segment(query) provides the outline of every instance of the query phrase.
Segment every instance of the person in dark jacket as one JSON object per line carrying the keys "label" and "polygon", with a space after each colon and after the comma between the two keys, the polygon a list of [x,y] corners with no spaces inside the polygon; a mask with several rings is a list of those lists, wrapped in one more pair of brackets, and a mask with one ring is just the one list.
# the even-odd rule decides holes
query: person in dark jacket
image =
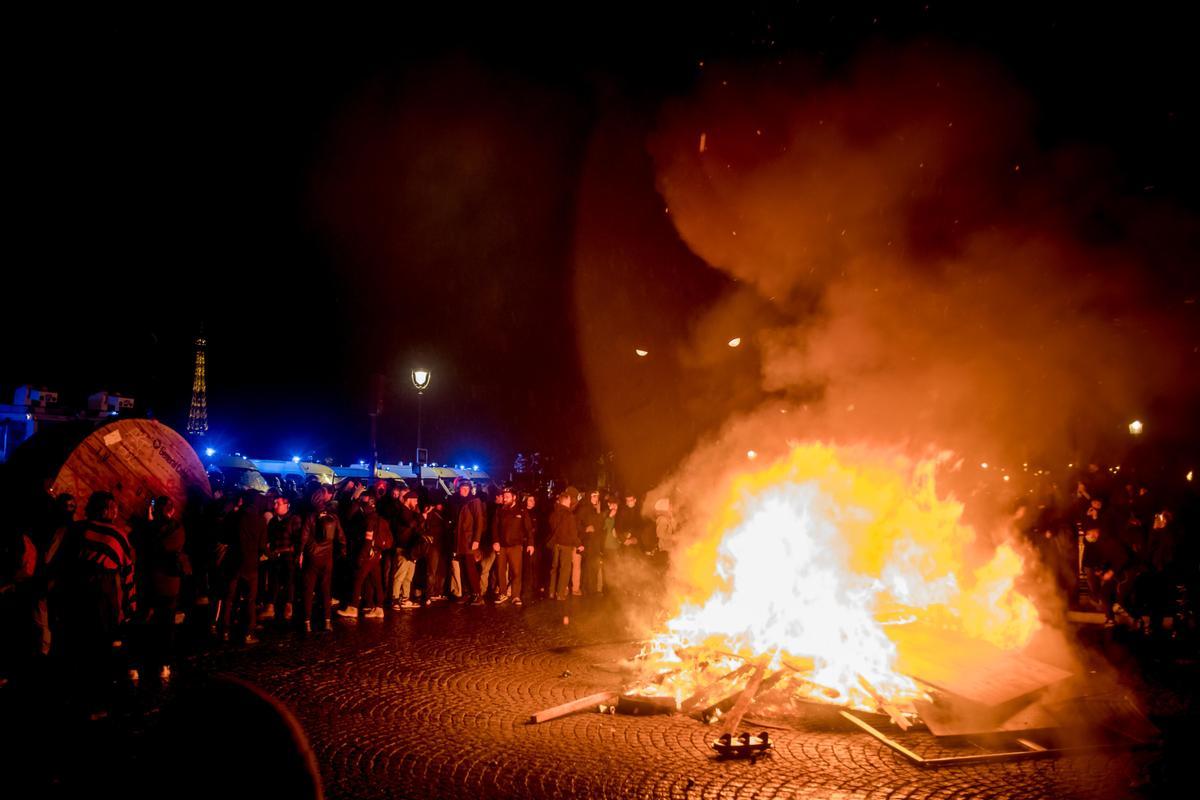
{"label": "person in dark jacket", "polygon": [[454,523],[455,548],[454,557],[460,567],[460,574],[465,574],[470,591],[469,597],[465,592],[460,602],[469,602],[473,605],[483,605],[480,588],[480,571],[479,563],[481,559],[480,542],[485,530],[486,522],[486,514],[482,501],[471,494],[471,485],[469,481],[461,481],[457,488],[458,493],[451,499],[450,516]]}
{"label": "person in dark jacket", "polygon": [[178,518],[178,512],[174,502],[166,495],[153,500],[149,510],[149,523],[146,530],[144,572],[148,575],[145,584],[148,594],[146,598],[148,631],[146,654],[146,666],[165,680],[170,677],[170,653],[173,643],[176,611],[183,577],[191,574],[190,562],[185,550],[186,534]]}
{"label": "person in dark jacket", "polygon": [[315,589],[319,586],[322,593],[324,629],[330,629],[332,604],[332,576],[335,553],[340,557],[347,551],[347,540],[339,517],[335,511],[329,508],[328,494],[323,488],[314,493],[310,502],[313,510],[306,515],[301,530],[301,541],[299,563],[301,571],[304,619],[303,630],[310,633]]}
{"label": "person in dark jacket", "polygon": [[533,531],[533,552],[527,551],[526,567],[523,571],[526,596],[535,599],[544,595],[546,583],[548,579],[548,558],[545,551],[546,543],[546,529],[543,516],[537,508],[537,497],[533,494],[524,494],[519,501],[526,511]]}
{"label": "person in dark jacket", "polygon": [[229,548],[225,558],[226,570],[226,589],[219,624],[221,639],[226,642],[230,639],[231,625],[235,604],[241,608],[245,627],[245,642],[250,645],[259,641],[255,635],[260,561],[266,560],[268,551],[267,522],[265,513],[259,508],[260,498],[259,493],[248,489],[243,495],[241,508],[231,517],[229,530],[232,540],[228,542]]}
{"label": "person in dark jacket", "polygon": [[453,549],[452,534],[444,516],[442,503],[438,501],[427,506],[423,513],[423,532],[427,585],[426,603],[445,601],[446,567],[450,562]]}
{"label": "person in dark jacket", "polygon": [[485,511],[485,523],[480,542],[480,592],[483,597],[487,597],[489,592],[496,593],[499,583],[493,579],[498,553],[492,534],[495,516],[501,505],[501,500],[499,494],[490,495],[486,492],[478,492]]}
{"label": "person in dark jacket", "polygon": [[1128,550],[1114,534],[1103,531],[1100,525],[1094,523],[1085,527],[1084,546],[1082,557],[1082,565],[1091,598],[1099,605],[1105,616],[1107,628],[1115,624],[1114,615],[1125,599],[1132,557]]}
{"label": "person in dark jacket", "polygon": [[293,605],[296,586],[296,577],[302,521],[299,515],[292,512],[289,498],[281,496],[274,500],[271,517],[267,523],[268,546],[266,607],[262,619],[273,619],[277,609],[282,613],[284,621],[291,621],[293,614]]}
{"label": "person in dark jacket", "polygon": [[35,570],[28,589],[30,610],[35,634],[35,653],[40,656],[48,656],[51,651],[54,633],[61,617],[61,610],[52,599],[57,578],[68,558],[63,558],[64,550],[62,546],[68,532],[75,522],[76,502],[72,494],[64,493],[55,497],[56,527],[40,542],[36,536],[30,542],[35,546],[36,557]]}
{"label": "person in dark jacket", "polygon": [[359,511],[351,522],[355,529],[349,537],[356,543],[357,551],[355,555],[355,574],[350,604],[337,612],[340,617],[357,618],[360,604],[366,597],[368,604],[363,609],[363,617],[369,619],[384,619],[383,605],[384,597],[381,576],[382,554],[393,547],[393,538],[387,521],[376,512],[376,502],[373,494],[363,494],[359,499]]}
{"label": "person in dark jacket", "polygon": [[587,497],[587,502],[580,503],[576,511],[579,534],[585,549],[582,560],[581,581],[575,584],[574,593],[579,595],[581,589],[589,593],[598,593],[603,553],[604,519],[604,511],[599,490],[592,490]]}
{"label": "person in dark jacket", "polygon": [[1147,536],[1145,555],[1148,569],[1140,581],[1138,591],[1141,596],[1143,608],[1148,616],[1147,624],[1143,629],[1144,634],[1151,635],[1158,630],[1165,616],[1172,616],[1174,625],[1182,626],[1182,620],[1175,616],[1177,609],[1174,599],[1173,588],[1184,580],[1182,566],[1176,556],[1176,533],[1173,523],[1173,513],[1165,508],[1152,517],[1151,526]]}
{"label": "person in dark jacket", "polygon": [[508,574],[511,569],[511,598],[514,605],[521,605],[523,555],[533,553],[533,532],[532,520],[525,507],[518,507],[515,494],[511,487],[505,487],[500,494],[501,503],[493,518],[492,529],[493,548],[498,557],[498,581],[499,595],[497,603],[501,604],[510,600],[510,585]]}
{"label": "person in dark jacket", "polygon": [[406,490],[401,497],[402,504],[397,517],[398,524],[394,531],[396,568],[390,588],[393,609],[413,610],[420,606],[411,599],[412,584],[416,571],[418,559],[425,556],[425,540],[423,536],[425,519],[418,509],[419,501],[417,493],[412,490]]}
{"label": "person in dark jacket", "polygon": [[583,554],[585,548],[579,537],[575,515],[570,510],[572,499],[570,493],[564,492],[559,495],[557,503],[548,519],[549,533],[548,546],[553,550],[550,585],[551,589],[551,597],[562,601],[566,600],[568,582],[572,573],[572,561],[574,556]]}
{"label": "person in dark jacket", "polygon": [[397,484],[389,486],[375,504],[377,513],[386,520],[393,536],[393,547],[382,553],[381,568],[381,578],[385,591],[390,599],[399,566],[398,545],[399,535],[402,525],[403,494],[408,490]]}

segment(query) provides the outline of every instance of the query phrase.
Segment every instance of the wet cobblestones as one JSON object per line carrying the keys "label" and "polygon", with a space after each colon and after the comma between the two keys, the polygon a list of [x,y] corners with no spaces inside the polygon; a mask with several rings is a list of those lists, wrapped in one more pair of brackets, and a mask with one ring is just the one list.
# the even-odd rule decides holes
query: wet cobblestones
{"label": "wet cobblestones", "polygon": [[581,713],[535,726],[525,724],[529,713],[594,692],[617,688],[620,679],[606,666],[634,650],[612,623],[610,608],[577,602],[566,627],[554,602],[523,607],[440,607],[393,615],[383,621],[334,622],[334,631],[303,637],[268,632],[257,647],[214,652],[196,659],[198,669],[229,672],[255,683],[288,704],[304,727],[316,754],[329,798],[443,797],[634,798],[829,798],[860,799],[1124,797],[1138,772],[1137,755],[1125,752],[1069,756],[1053,760],[926,769],[909,764],[866,734],[825,725],[775,732],[776,752],[756,762],[715,762],[708,747],[714,730],[684,717],[634,717]]}

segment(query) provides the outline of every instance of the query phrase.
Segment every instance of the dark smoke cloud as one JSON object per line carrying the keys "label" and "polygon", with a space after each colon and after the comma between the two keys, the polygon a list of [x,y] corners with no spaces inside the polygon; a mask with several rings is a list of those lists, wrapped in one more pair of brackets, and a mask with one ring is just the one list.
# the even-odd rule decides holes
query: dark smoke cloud
{"label": "dark smoke cloud", "polygon": [[[791,435],[941,448],[1009,464],[1089,453],[1118,440],[1127,421],[1157,411],[1156,425],[1184,424],[1197,395],[1197,332],[1194,282],[1180,266],[1195,256],[1192,221],[1119,196],[1103,158],[1078,148],[1042,146],[1031,133],[1036,120],[1022,95],[995,67],[970,55],[925,49],[870,53],[836,76],[812,66],[769,65],[714,71],[696,93],[667,106],[649,143],[660,191],[680,236],[696,255],[766,299],[783,322],[742,319],[761,355],[761,389],[773,399],[759,412],[775,440]],[[779,398],[805,407],[782,424]],[[752,439],[764,429],[738,425]],[[714,315],[736,313],[723,304]]]}

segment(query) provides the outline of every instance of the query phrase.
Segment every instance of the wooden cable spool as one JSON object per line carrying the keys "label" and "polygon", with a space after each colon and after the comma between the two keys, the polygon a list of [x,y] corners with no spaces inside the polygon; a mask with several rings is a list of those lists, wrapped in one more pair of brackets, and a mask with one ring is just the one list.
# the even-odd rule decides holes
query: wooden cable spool
{"label": "wooden cable spool", "polygon": [[120,419],[100,426],[87,422],[61,424],[40,431],[15,451],[8,465],[12,480],[27,492],[48,490],[50,495],[72,494],[81,512],[92,492],[107,491],[113,494],[119,508],[118,521],[127,525],[146,516],[149,503],[154,498],[165,494],[175,502],[182,517],[191,501],[210,498],[211,490],[205,469],[198,455],[183,437],[167,426],[151,419]]}

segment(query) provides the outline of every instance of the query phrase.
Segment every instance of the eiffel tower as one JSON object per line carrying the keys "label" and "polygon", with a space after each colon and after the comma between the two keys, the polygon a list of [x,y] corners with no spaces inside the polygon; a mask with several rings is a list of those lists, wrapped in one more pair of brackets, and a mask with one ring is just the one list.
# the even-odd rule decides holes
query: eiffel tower
{"label": "eiffel tower", "polygon": [[206,396],[206,339],[202,333],[194,339],[195,355],[194,375],[191,401],[186,429],[188,435],[199,437],[206,435],[208,428]]}

